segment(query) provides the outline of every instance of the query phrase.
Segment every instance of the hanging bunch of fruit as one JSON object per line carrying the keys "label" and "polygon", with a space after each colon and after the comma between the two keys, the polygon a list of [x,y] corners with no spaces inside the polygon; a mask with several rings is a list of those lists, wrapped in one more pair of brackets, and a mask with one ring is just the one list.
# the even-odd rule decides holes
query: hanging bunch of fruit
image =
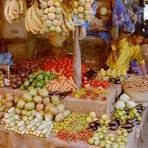
{"label": "hanging bunch of fruit", "polygon": [[69,31],[74,31],[74,24],[72,20],[72,17],[66,5],[64,5],[62,0],[40,0],[40,4],[41,10],[39,11],[39,15],[43,18],[45,26],[45,30],[46,32],[57,33],[62,33],[60,32],[67,33]]}
{"label": "hanging bunch of fruit", "polygon": [[21,16],[25,16],[26,12],[26,0],[7,0],[4,7],[4,12],[6,19],[9,23],[11,23],[15,22],[19,20]]}
{"label": "hanging bunch of fruit", "polygon": [[44,22],[43,20],[39,15],[38,1],[36,0],[35,0],[32,6],[27,10],[25,18],[25,25],[26,29],[28,32],[32,32],[33,34],[37,34],[41,32],[43,29],[44,31]]}
{"label": "hanging bunch of fruit", "polygon": [[74,16],[75,18],[76,16],[77,22],[78,24],[82,25],[86,22],[85,21],[91,22],[90,21],[93,15],[93,11],[92,7],[91,7],[94,1],[95,0],[74,0],[70,3],[72,3],[72,8],[73,8],[72,12]]}

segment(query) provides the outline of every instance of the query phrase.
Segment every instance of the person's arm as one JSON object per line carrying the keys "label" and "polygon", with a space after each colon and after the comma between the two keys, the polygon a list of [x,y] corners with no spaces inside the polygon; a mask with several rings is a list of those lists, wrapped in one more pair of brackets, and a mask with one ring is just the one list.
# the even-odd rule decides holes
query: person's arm
{"label": "person's arm", "polygon": [[115,63],[117,59],[116,47],[117,46],[113,45],[110,47],[112,48],[112,52],[113,56],[112,59]]}
{"label": "person's arm", "polygon": [[139,64],[141,69],[143,78],[146,78],[146,71],[147,73],[145,63],[143,64]]}
{"label": "person's arm", "polygon": [[136,53],[136,60],[137,60],[139,65],[141,69],[143,78],[146,78],[147,70],[146,69],[145,62],[143,58],[142,53],[140,49],[141,48],[137,48],[135,55]]}

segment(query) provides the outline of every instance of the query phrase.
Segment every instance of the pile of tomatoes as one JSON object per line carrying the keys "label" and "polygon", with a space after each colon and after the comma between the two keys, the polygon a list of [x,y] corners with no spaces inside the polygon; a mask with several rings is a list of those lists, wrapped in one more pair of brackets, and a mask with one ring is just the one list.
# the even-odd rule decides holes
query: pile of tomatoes
{"label": "pile of tomatoes", "polygon": [[[59,72],[63,72],[60,74],[64,74],[64,75],[69,78],[70,77],[74,78],[73,65],[73,61],[72,59],[68,57],[63,57],[65,58],[55,60],[51,59],[50,59],[46,62],[45,62],[43,67],[45,68],[42,68],[46,71],[50,71],[54,70],[59,73]],[[91,87],[98,88],[100,86],[101,86],[105,89],[109,87],[109,85],[108,81],[101,81],[97,79],[88,80],[88,79],[85,75],[85,74],[89,69],[86,65],[82,64],[82,87],[84,87],[89,84]]]}
{"label": "pile of tomatoes", "polygon": [[[62,69],[62,74],[63,74],[67,77],[74,77],[73,68],[73,60],[71,58],[65,57],[65,58],[57,60],[49,60],[45,63],[44,64],[44,70],[47,71],[52,71],[53,68],[56,72],[57,72],[59,73]],[[82,64],[82,76],[83,76],[85,72],[89,70],[89,69],[86,65]]]}
{"label": "pile of tomatoes", "polygon": [[105,89],[107,89],[109,86],[109,82],[107,81],[99,80],[96,78],[90,80],[86,77],[84,76],[82,79],[82,87],[84,87],[88,85],[89,85],[94,88],[97,88],[101,86],[102,87]]}

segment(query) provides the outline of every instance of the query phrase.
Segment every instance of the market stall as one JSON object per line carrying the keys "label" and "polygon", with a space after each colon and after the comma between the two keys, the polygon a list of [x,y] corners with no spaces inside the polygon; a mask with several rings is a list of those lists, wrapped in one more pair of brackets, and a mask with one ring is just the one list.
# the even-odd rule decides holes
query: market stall
{"label": "market stall", "polygon": [[[97,147],[104,148],[136,148],[141,138],[144,124],[147,117],[147,110],[148,82],[145,77],[137,76],[134,74],[128,75],[129,65],[131,60],[135,59],[141,64],[142,70],[142,75],[145,69],[143,69],[144,61],[141,54],[139,45],[142,41],[143,37],[136,40],[134,35],[122,40],[122,38],[119,34],[119,30],[133,33],[137,22],[140,22],[142,10],[138,3],[133,1],[115,0],[102,1],[100,0],[35,0],[31,1],[23,0],[9,0],[1,2],[4,8],[2,13],[4,21],[2,24],[4,29],[2,36],[4,43],[2,51],[0,54],[0,76],[1,80],[0,87],[0,147],[5,148],[13,148],[17,147],[22,148],[42,147],[61,148],[93,148]],[[116,59],[120,54],[124,54],[120,60]],[[4,50],[7,48],[10,52]],[[111,53],[109,57],[111,47],[112,49]],[[120,52],[125,50],[127,52]]]}

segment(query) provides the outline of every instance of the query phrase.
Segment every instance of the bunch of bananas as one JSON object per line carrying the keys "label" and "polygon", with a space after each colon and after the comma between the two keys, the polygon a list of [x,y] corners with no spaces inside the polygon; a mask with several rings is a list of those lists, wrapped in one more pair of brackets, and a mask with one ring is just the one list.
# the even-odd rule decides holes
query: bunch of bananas
{"label": "bunch of bananas", "polygon": [[64,19],[63,18],[62,28],[62,32],[66,34],[69,32],[67,31],[74,31],[75,30],[75,26],[74,22],[72,18],[72,16],[70,12],[70,11],[67,6],[63,4],[62,7],[62,11]]}
{"label": "bunch of bananas", "polygon": [[25,16],[26,12],[26,0],[7,0],[4,7],[4,13],[7,21],[10,23],[14,22],[20,19],[21,16]]}
{"label": "bunch of bananas", "polygon": [[84,24],[86,20],[87,21],[90,22],[93,14],[93,10],[91,6],[93,4],[94,0],[73,0],[71,3],[73,9],[72,11],[74,16],[76,16],[77,20],[78,23],[80,24]]}
{"label": "bunch of bananas", "polygon": [[43,19],[39,16],[39,11],[38,4],[37,0],[35,0],[32,6],[27,10],[25,18],[25,25],[26,29],[28,32],[32,32],[33,34],[37,34],[43,32],[44,32],[44,23]]}

